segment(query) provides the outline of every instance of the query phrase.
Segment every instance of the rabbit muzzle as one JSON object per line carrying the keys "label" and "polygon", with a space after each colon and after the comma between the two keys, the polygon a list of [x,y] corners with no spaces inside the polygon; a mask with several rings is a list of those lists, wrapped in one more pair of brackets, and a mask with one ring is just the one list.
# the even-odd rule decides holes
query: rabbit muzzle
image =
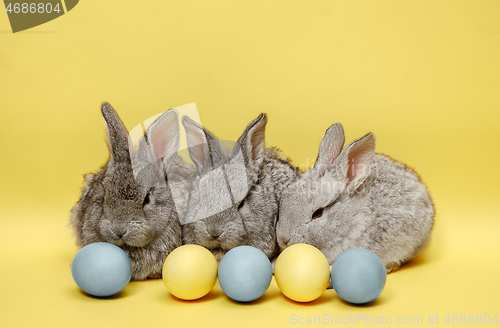
{"label": "rabbit muzzle", "polygon": [[154,238],[152,231],[143,223],[139,221],[131,221],[127,223],[113,223],[109,220],[102,220],[100,225],[101,235],[103,236],[105,241],[111,243],[120,247],[126,245],[137,247],[143,247],[149,244]]}

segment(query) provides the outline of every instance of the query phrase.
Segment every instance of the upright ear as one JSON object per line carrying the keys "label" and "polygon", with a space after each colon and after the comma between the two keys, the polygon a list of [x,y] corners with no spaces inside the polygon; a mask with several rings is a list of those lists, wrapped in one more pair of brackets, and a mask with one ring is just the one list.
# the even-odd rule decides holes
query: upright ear
{"label": "upright ear", "polygon": [[253,121],[248,125],[240,138],[237,143],[239,144],[246,158],[249,162],[251,164],[258,166],[263,162],[265,150],[265,130],[267,122],[267,115],[264,113],[262,113]]}
{"label": "upright ear", "polygon": [[197,169],[199,175],[210,170],[214,165],[212,161],[209,141],[212,146],[217,139],[207,130],[187,116],[183,116],[182,123],[185,129],[187,138],[187,143],[190,156]]}
{"label": "upright ear", "polygon": [[162,114],[159,118],[154,121],[148,129],[146,133],[155,157],[160,165],[166,159],[177,153],[179,146],[179,121],[177,112],[173,109],[171,109]]}
{"label": "upright ear", "polygon": [[110,160],[116,162],[122,162],[130,160],[129,152],[128,139],[128,133],[122,122],[113,108],[108,102],[104,102],[101,107],[101,111],[105,121],[107,129],[107,137],[106,139],[108,146],[110,154]]}
{"label": "upright ear", "polygon": [[359,139],[355,140],[344,149],[338,158],[340,167],[339,168],[342,175],[347,178],[347,188],[350,193],[354,192],[366,179],[370,173],[375,149],[375,136],[371,133],[368,134]]}
{"label": "upright ear", "polygon": [[319,176],[323,176],[327,171],[330,171],[334,161],[340,153],[344,144],[345,139],[342,125],[340,123],[336,123],[328,128],[321,142],[317,159],[314,166],[314,170],[318,172]]}

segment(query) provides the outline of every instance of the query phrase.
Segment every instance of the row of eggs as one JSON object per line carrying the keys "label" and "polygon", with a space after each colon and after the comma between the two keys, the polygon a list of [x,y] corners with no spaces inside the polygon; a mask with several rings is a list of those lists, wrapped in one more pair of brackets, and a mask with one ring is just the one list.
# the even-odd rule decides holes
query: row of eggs
{"label": "row of eggs", "polygon": [[[373,301],[378,297],[384,287],[386,279],[386,269],[378,256],[370,250],[359,248],[348,249],[339,255],[335,261],[331,270],[328,261],[321,251],[309,244],[295,244],[285,249],[276,260],[274,268],[275,281],[282,293],[290,299],[299,302],[310,302],[320,297],[327,288],[330,283],[340,297],[350,303],[361,304]],[[183,245],[170,253],[164,263],[162,274],[163,280],[169,292],[176,297],[185,300],[198,299],[210,293],[218,278],[222,291],[233,300],[244,303],[258,299],[266,292],[272,280],[273,268],[269,258],[260,250],[251,246],[239,246],[228,251],[221,260],[219,265],[211,252],[202,246],[194,245]],[[73,278],[77,285],[88,294],[99,297],[106,297],[116,294],[125,288],[130,281],[132,270],[130,259],[122,249],[112,244],[99,242],[87,245],[78,252],[74,258],[71,267]]]}

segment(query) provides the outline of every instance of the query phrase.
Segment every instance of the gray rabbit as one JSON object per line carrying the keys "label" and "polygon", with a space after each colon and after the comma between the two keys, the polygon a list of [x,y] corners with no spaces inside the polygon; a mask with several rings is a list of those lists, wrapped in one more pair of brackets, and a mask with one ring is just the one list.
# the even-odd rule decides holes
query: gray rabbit
{"label": "gray rabbit", "polygon": [[141,280],[160,277],[163,263],[168,254],[182,243],[182,232],[178,212],[185,211],[187,196],[177,195],[175,200],[165,179],[165,175],[181,184],[189,181],[195,174],[194,167],[187,164],[177,155],[179,144],[179,119],[175,110],[166,111],[150,126],[139,143],[138,147],[132,147],[126,129],[113,108],[107,103],[103,103],[101,109],[107,128],[107,142],[110,154],[110,158],[103,168],[94,174],[86,174],[81,197],[72,210],[70,224],[74,230],[77,243],[80,247],[96,242],[108,242],[121,247],[131,259],[133,269],[132,280]]}
{"label": "gray rabbit", "polygon": [[284,188],[299,177],[299,172],[276,148],[265,148],[265,129],[267,122],[267,114],[262,114],[249,124],[232,149],[228,149],[221,140],[217,139],[213,134],[187,117],[183,117],[182,122],[186,131],[190,155],[198,171],[198,175],[189,196],[188,209],[183,228],[183,243],[188,244],[198,244],[210,249],[219,261],[225,253],[236,246],[249,245],[260,249],[271,259],[278,254],[276,239],[275,225],[278,214],[278,206],[281,193]]}
{"label": "gray rabbit", "polygon": [[347,249],[359,247],[371,250],[379,256],[385,265],[388,273],[396,270],[419,252],[427,244],[433,225],[434,208],[427,189],[418,176],[413,170],[383,155],[375,154],[375,136],[370,133],[359,139],[354,141],[342,150],[344,143],[344,132],[341,124],[337,123],[327,130],[319,148],[319,153],[314,168],[304,173],[300,179],[287,187],[280,202],[279,219],[277,223],[277,236],[280,250],[297,243],[308,243],[320,249],[325,254],[331,266],[338,255]]}

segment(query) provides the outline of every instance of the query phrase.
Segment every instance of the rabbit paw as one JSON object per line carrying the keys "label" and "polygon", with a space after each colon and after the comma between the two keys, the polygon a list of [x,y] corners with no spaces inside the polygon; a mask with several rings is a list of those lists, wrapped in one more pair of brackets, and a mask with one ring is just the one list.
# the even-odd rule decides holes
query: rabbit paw
{"label": "rabbit paw", "polygon": [[400,265],[401,264],[395,263],[390,263],[386,265],[386,273],[388,274],[394,272],[399,269]]}

